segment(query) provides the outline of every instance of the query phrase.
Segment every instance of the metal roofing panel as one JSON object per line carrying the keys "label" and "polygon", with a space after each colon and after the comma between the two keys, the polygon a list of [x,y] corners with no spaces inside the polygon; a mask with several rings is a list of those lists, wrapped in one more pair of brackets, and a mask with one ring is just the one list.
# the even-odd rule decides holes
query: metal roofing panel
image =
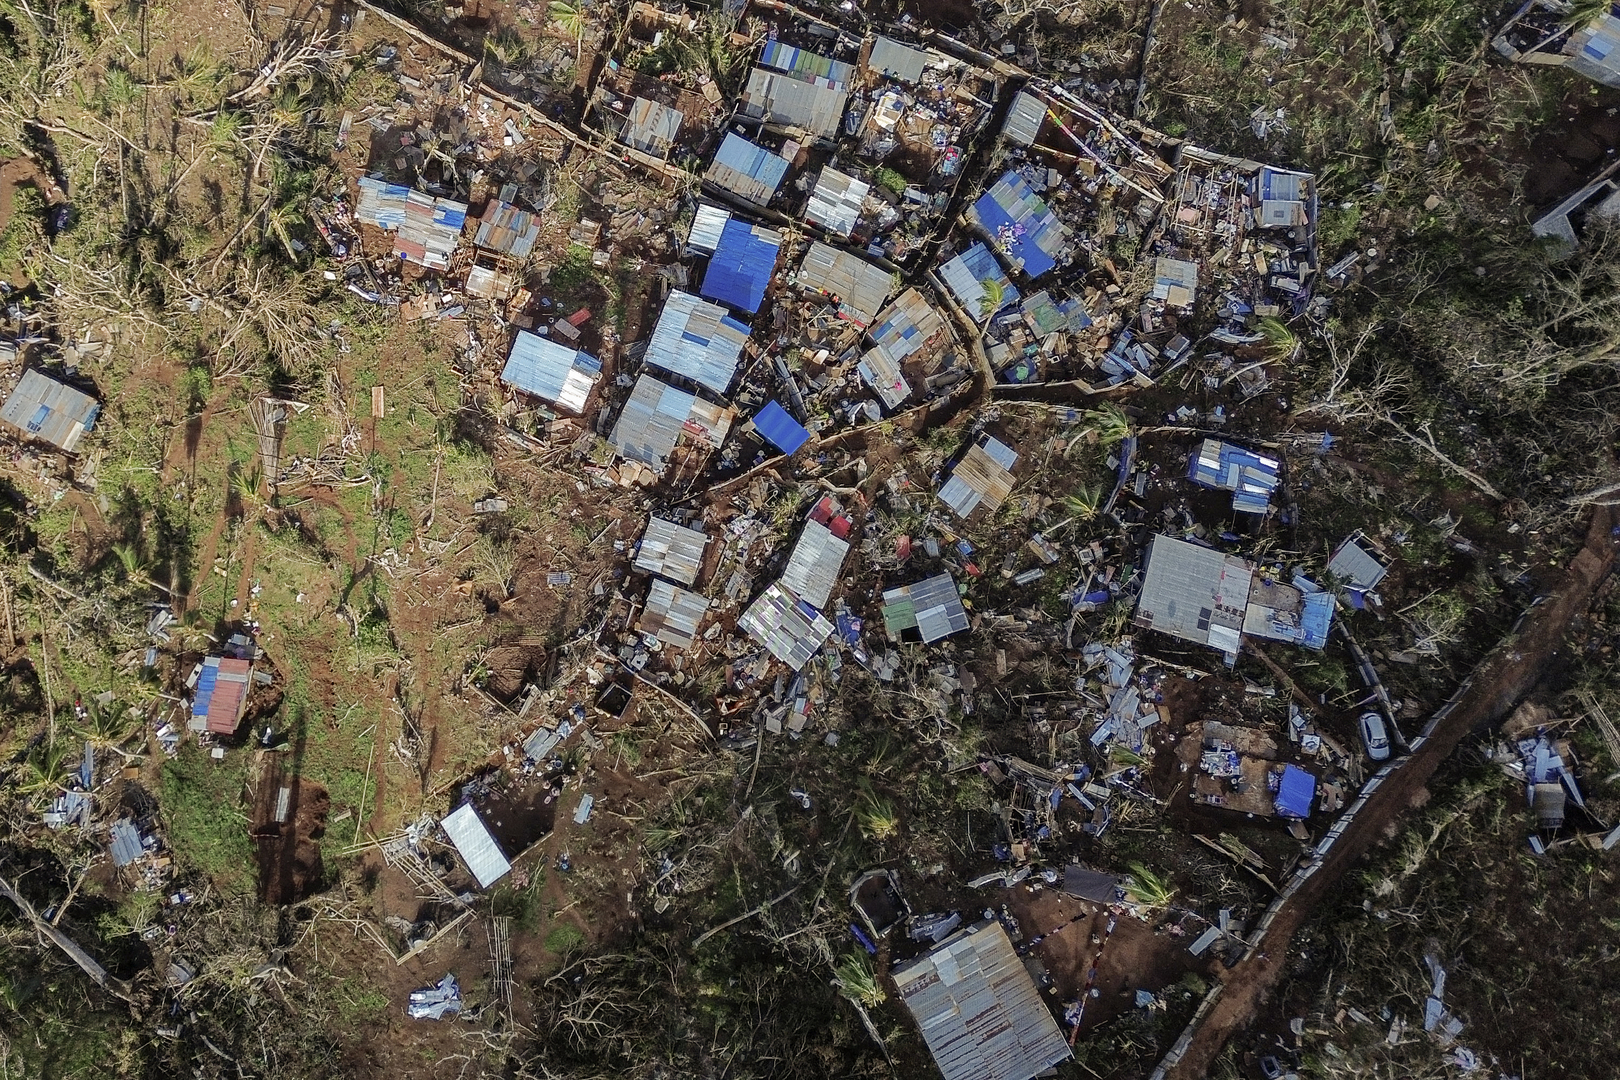
{"label": "metal roofing panel", "polygon": [[857,370],[865,382],[879,397],[889,410],[899,409],[911,392],[911,387],[904,377],[900,366],[883,346],[879,345],[868,351],[857,365]]}
{"label": "metal roofing panel", "polygon": [[768,204],[783,181],[789,162],[778,155],[732,132],[728,132],[705,175],[705,179],[750,201],[762,205]]}
{"label": "metal roofing panel", "polygon": [[458,245],[465,221],[467,204],[433,196],[399,185],[387,184],[369,177],[361,177],[358,182],[359,192],[355,213],[357,220],[397,231],[393,252],[409,261],[438,270],[448,269],[450,256]]}
{"label": "metal roofing panel", "polygon": [[883,613],[886,627],[892,635],[916,627],[925,644],[968,628],[968,618],[955,582],[949,573],[942,573],[912,584],[883,592]]}
{"label": "metal roofing panel", "polygon": [[832,634],[833,626],[825,617],[796,597],[779,583],[774,583],[740,617],[737,624],[779,660],[796,671],[802,669]]}
{"label": "metal roofing panel", "polygon": [[1047,104],[1035,95],[1026,91],[1020,91],[1014,98],[1002,130],[1003,135],[1010,141],[1026,147],[1034,144],[1047,113]]}
{"label": "metal roofing panel", "polygon": [[693,221],[688,234],[688,247],[701,254],[712,255],[718,246],[725,227],[732,217],[729,210],[707,203],[699,203],[695,209]]}
{"label": "metal roofing panel", "polygon": [[751,332],[747,326],[730,317],[724,308],[678,289],[670,295],[655,327],[646,352],[646,362],[667,371],[687,377],[717,394],[724,394],[734,377],[743,346]]}
{"label": "metal roofing panel", "polygon": [[22,432],[39,438],[69,452],[73,452],[85,433],[92,429],[101,406],[90,396],[35,369],[24,372],[15,389],[0,408],[0,419]]}
{"label": "metal roofing panel", "polygon": [[700,294],[751,314],[758,311],[774,273],[782,242],[781,234],[771,229],[736,218],[729,218],[722,228],[703,278]]}
{"label": "metal roofing panel", "polygon": [[464,803],[441,821],[441,826],[482,888],[488,888],[510,871],[510,863],[470,802]]}
{"label": "metal roofing panel", "polygon": [[651,517],[643,536],[634,561],[635,569],[663,576],[684,585],[690,585],[694,583],[701,569],[707,542],[706,534],[659,518]]}
{"label": "metal roofing panel", "polygon": [[813,520],[807,521],[781,575],[781,584],[818,610],[825,608],[837,583],[849,550],[848,542],[835,536],[827,526]]}
{"label": "metal roofing panel", "polygon": [[792,46],[774,37],[766,43],[762,51],[760,62],[766,66],[785,72],[808,82],[835,87],[845,87],[850,83],[853,72],[852,65]]}
{"label": "metal roofing panel", "polygon": [[895,361],[901,361],[922,348],[944,331],[945,323],[939,312],[930,305],[919,290],[913,287],[904,291],[881,313],[869,332],[873,340]]}
{"label": "metal roofing panel", "polygon": [[1015,480],[1011,470],[1017,459],[1017,453],[986,434],[973,445],[953,469],[950,477],[938,496],[962,517],[966,517],[982,504],[992,513],[1001,506],[1010,493]]}
{"label": "metal roofing panel", "polygon": [[501,374],[502,381],[518,389],[554,403],[576,413],[584,413],[592,387],[600,376],[601,364],[595,358],[553,340],[524,331],[518,331],[507,362]]}
{"label": "metal roofing panel", "polygon": [[656,577],[652,582],[638,629],[642,634],[652,636],[664,644],[683,649],[691,647],[709,607],[708,599],[700,594],[683,589]]}
{"label": "metal roofing panel", "polygon": [[1245,619],[1253,568],[1239,558],[1160,534],[1152,540],[1144,582],[1135,616],[1137,624],[1200,644],[1210,644],[1230,653]]}
{"label": "metal roofing panel", "polygon": [[833,248],[818,241],[813,242],[804,259],[797,279],[800,286],[833,297],[839,302],[840,312],[862,327],[870,324],[882,307],[894,285],[889,273],[851,253]]}
{"label": "metal roofing panel", "polygon": [[702,400],[690,393],[668,385],[644,373],[638,379],[609,437],[609,442],[621,457],[644,463],[660,474],[665,466],[665,459],[674,449],[683,434],[710,447],[719,447],[728,433],[732,416],[731,410]]}
{"label": "metal roofing panel", "polygon": [[251,664],[248,660],[227,657],[219,659],[215,668],[212,690],[206,706],[207,730],[216,734],[229,735],[234,733],[245,710],[251,674]]}
{"label": "metal roofing panel", "polygon": [[1028,180],[1017,171],[1008,171],[970,206],[968,213],[971,221],[993,238],[1000,254],[1032,278],[1038,278],[1054,268],[1068,246],[1068,230],[1040,197],[1036,195]]}
{"label": "metal roofing panel", "polygon": [[868,68],[890,78],[914,84],[920,82],[928,60],[928,53],[906,45],[886,37],[878,36],[873,44],[867,63]]}
{"label": "metal roofing panel", "polygon": [[897,969],[894,977],[902,998],[915,1019],[945,1080],[1027,1080],[1069,1056],[1068,1046],[1028,972],[998,921],[980,924],[953,937],[925,955]]}
{"label": "metal roofing panel", "polygon": [[740,108],[744,115],[763,119],[769,122],[801,127],[815,135],[833,138],[839,131],[848,94],[843,85],[804,81],[794,76],[757,67],[752,69],[740,100]]}
{"label": "metal roofing panel", "polygon": [[[1017,301],[1020,295],[1000,265],[983,243],[976,243],[943,265],[940,272],[947,286],[971,318],[984,322],[1003,308]],[[987,291],[986,282],[993,282],[999,290],[999,302],[987,299],[993,290]]]}
{"label": "metal roofing panel", "polygon": [[111,843],[110,850],[115,866],[121,867],[129,865],[142,855],[143,847],[140,835],[133,822],[126,819],[113,823],[110,832]]}
{"label": "metal roofing panel", "polygon": [[859,220],[861,210],[870,190],[870,185],[830,166],[822,169],[811,195],[804,216],[809,222],[820,225],[838,236],[847,237],[853,232]]}
{"label": "metal roofing panel", "polygon": [[663,157],[672,146],[678,135],[683,116],[679,110],[643,97],[636,97],[629,108],[625,124],[621,132],[621,138],[627,145],[654,156]]}
{"label": "metal roofing panel", "polygon": [[540,233],[540,223],[537,215],[519,209],[512,204],[492,199],[486,208],[475,233],[474,242],[477,247],[509,255],[517,259],[527,258],[532,252]]}
{"label": "metal roofing panel", "polygon": [[1362,589],[1374,589],[1387,573],[1389,569],[1373,555],[1360,546],[1354,536],[1344,542],[1333,555],[1327,567],[1329,573],[1346,580],[1352,585]]}

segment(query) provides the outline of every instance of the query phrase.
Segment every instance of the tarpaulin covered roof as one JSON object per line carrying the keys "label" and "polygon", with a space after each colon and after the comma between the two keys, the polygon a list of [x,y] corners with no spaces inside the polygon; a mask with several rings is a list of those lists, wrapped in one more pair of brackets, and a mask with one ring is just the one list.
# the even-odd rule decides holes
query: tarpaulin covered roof
{"label": "tarpaulin covered roof", "polygon": [[742,350],[750,332],[748,326],[732,318],[725,309],[691,294],[677,290],[671,293],[653,331],[646,354],[647,362],[672,373],[684,376],[717,394],[725,394],[736,371]]}
{"label": "tarpaulin covered roof", "polygon": [[464,803],[441,821],[441,826],[482,888],[488,888],[510,871],[510,862],[471,803]]}
{"label": "tarpaulin covered roof", "polygon": [[1284,766],[1274,802],[1277,814],[1290,817],[1303,818],[1310,816],[1316,791],[1316,777],[1295,765],[1289,764]]}
{"label": "tarpaulin covered roof", "polygon": [[944,1080],[1028,1080],[1071,1056],[1069,1048],[1031,976],[999,922],[987,920],[959,934],[924,955],[897,968],[893,977],[903,1002],[914,1017]]}
{"label": "tarpaulin covered roof", "polygon": [[893,285],[892,277],[888,272],[848,252],[833,248],[818,241],[812,244],[804,259],[797,280],[800,286],[835,298],[839,301],[841,314],[863,327],[871,323],[881,309]]}
{"label": "tarpaulin covered roof", "polygon": [[561,343],[524,331],[519,331],[501,376],[503,382],[574,412],[583,414],[593,385],[601,375],[601,364],[597,359]]}
{"label": "tarpaulin covered roof", "polygon": [[234,733],[245,709],[252,664],[248,660],[225,657],[208,657],[203,660],[194,694],[192,717],[204,720],[206,730],[213,733],[229,735]]}
{"label": "tarpaulin covered roof", "polygon": [[701,569],[707,538],[703,532],[682,526],[660,518],[651,517],[633,562],[636,569],[666,577],[681,584],[692,585]]}
{"label": "tarpaulin covered roof", "polygon": [[101,406],[87,394],[49,377],[36,369],[28,369],[23,375],[16,388],[0,408],[0,419],[17,429],[39,438],[69,452],[73,452],[84,434],[92,429]]}
{"label": "tarpaulin covered roof", "polygon": [[870,190],[870,185],[830,166],[825,166],[821,171],[808,203],[804,216],[810,222],[822,226],[830,232],[842,237],[849,237],[859,220],[861,209]]}
{"label": "tarpaulin covered roof", "polygon": [[[943,265],[940,271],[946,285],[971,318],[984,322],[1004,307],[1018,300],[1020,293],[1010,280],[1001,266],[983,243],[976,243]],[[987,292],[985,283],[989,281],[1000,287],[999,302],[990,307],[986,300]]]}
{"label": "tarpaulin covered roof", "polygon": [[765,440],[789,455],[795,453],[810,437],[809,432],[801,425],[778,403],[772,400],[753,419],[754,426]]}
{"label": "tarpaulin covered roof", "polygon": [[878,36],[873,44],[867,63],[868,68],[890,78],[909,83],[919,83],[928,60],[928,53],[886,37]]}
{"label": "tarpaulin covered roof", "polygon": [[1189,464],[1189,478],[1202,486],[1233,491],[1233,510],[1251,513],[1263,514],[1269,506],[1269,499],[1280,483],[1280,461],[1246,448],[1212,438],[1203,440]]}
{"label": "tarpaulin covered roof", "polygon": [[796,671],[803,668],[833,632],[833,625],[815,609],[795,596],[777,582],[771,585],[744,613],[738,621],[739,626],[778,659]]}
{"label": "tarpaulin covered roof", "polygon": [[1018,171],[1008,171],[989,190],[973,203],[969,211],[970,219],[994,239],[997,248],[1010,262],[1032,278],[1038,278],[1053,269],[1068,243],[1068,230]]}
{"label": "tarpaulin covered roof", "polygon": [[705,179],[752,202],[761,205],[768,204],[780,185],[790,163],[784,158],[734,133],[728,132],[705,175]]}
{"label": "tarpaulin covered roof", "polygon": [[724,224],[704,275],[700,295],[752,314],[757,312],[763,302],[766,290],[774,273],[782,242],[781,234],[769,228],[731,217]]}

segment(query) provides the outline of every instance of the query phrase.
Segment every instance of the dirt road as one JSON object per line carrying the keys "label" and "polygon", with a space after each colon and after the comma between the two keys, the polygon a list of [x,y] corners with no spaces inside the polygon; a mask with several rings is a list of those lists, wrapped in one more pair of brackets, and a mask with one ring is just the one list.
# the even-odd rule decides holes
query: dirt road
{"label": "dirt road", "polygon": [[1322,865],[1279,911],[1259,949],[1228,972],[1222,994],[1199,1027],[1181,1059],[1164,1073],[1171,1080],[1195,1080],[1208,1074],[1209,1066],[1231,1036],[1250,1020],[1275,987],[1287,965],[1263,959],[1267,954],[1283,957],[1293,937],[1350,868],[1409,806],[1440,764],[1464,736],[1478,726],[1498,721],[1542,678],[1548,660],[1559,650],[1571,621],[1585,611],[1597,586],[1606,578],[1615,563],[1616,543],[1610,532],[1620,520],[1620,508],[1599,507],[1594,514],[1583,549],[1573,559],[1551,596],[1526,616],[1518,634],[1501,643],[1476,670],[1471,687],[1425,744],[1377,789],[1340,839],[1330,849]]}

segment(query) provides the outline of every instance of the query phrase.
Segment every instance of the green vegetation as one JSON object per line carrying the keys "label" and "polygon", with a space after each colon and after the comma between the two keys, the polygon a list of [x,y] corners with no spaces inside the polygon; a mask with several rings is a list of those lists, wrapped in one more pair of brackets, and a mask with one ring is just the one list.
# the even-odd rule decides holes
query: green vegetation
{"label": "green vegetation", "polygon": [[159,792],[168,838],[180,860],[208,877],[225,896],[250,892],[255,870],[255,848],[248,834],[248,820],[244,811],[245,759],[241,753],[216,762],[192,743],[186,743],[175,757],[163,763]]}

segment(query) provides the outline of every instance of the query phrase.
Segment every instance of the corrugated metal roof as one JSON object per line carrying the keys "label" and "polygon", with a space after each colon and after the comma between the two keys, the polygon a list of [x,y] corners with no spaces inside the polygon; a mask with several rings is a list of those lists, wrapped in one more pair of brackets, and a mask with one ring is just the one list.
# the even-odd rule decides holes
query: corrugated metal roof
{"label": "corrugated metal roof", "polygon": [[688,247],[699,254],[712,255],[718,246],[725,227],[732,217],[730,211],[711,204],[699,203],[695,209],[693,221],[688,236]]}
{"label": "corrugated metal roof", "polygon": [[709,600],[700,594],[683,589],[656,577],[652,582],[643,614],[637,627],[640,633],[654,637],[664,644],[683,649],[690,648],[697,636],[699,628],[709,608]]}
{"label": "corrugated metal roof", "polygon": [[873,340],[896,362],[904,360],[936,338],[945,328],[944,320],[915,287],[906,290],[881,313],[869,332]]}
{"label": "corrugated metal roof", "polygon": [[913,584],[883,591],[883,615],[887,631],[894,637],[911,628],[917,629],[925,644],[968,628],[968,618],[955,582],[949,573],[942,573]]}
{"label": "corrugated metal roof", "polygon": [[191,715],[202,723],[200,729],[218,734],[229,735],[234,733],[245,709],[249,681],[251,677],[251,664],[247,660],[216,656],[203,659],[194,693]]}
{"label": "corrugated metal roof", "polygon": [[684,585],[693,585],[701,569],[708,539],[703,532],[685,527],[663,519],[651,517],[633,563],[636,569],[665,577]]}
{"label": "corrugated metal roof", "polygon": [[1329,573],[1348,582],[1357,588],[1374,589],[1388,572],[1388,567],[1373,554],[1360,545],[1359,534],[1345,540],[1333,555],[1327,567]]}
{"label": "corrugated metal roof", "polygon": [[583,413],[593,386],[601,374],[601,364],[597,359],[558,342],[524,331],[518,331],[501,377],[502,381],[518,389],[554,403],[575,413]]}
{"label": "corrugated metal roof", "polygon": [[683,116],[679,110],[642,97],[636,97],[631,104],[621,138],[627,145],[654,156],[663,157],[672,146],[678,135]]}
{"label": "corrugated metal roof", "polygon": [[853,66],[815,53],[793,47],[780,40],[768,40],[763,49],[760,62],[764,65],[792,75],[805,81],[840,88],[849,86],[853,73]]}
{"label": "corrugated metal roof", "polygon": [[706,180],[759,205],[768,204],[782,182],[789,164],[784,158],[732,132],[728,131],[705,176]]}
{"label": "corrugated metal roof", "polygon": [[1246,448],[1211,438],[1204,440],[1189,462],[1189,478],[1200,485],[1233,492],[1233,508],[1241,512],[1263,513],[1268,509],[1270,496],[1280,484],[1280,463],[1278,459],[1265,456]]}
{"label": "corrugated metal roof", "polygon": [[143,846],[139,832],[132,821],[126,820],[115,821],[110,828],[110,852],[115,866],[122,867],[131,864],[143,854]]}
{"label": "corrugated metal roof", "polygon": [[738,626],[766,648],[776,658],[796,671],[802,669],[832,634],[833,626],[824,616],[796,597],[779,583],[774,583],[739,617]]}
{"label": "corrugated metal roof", "polygon": [[16,388],[0,408],[0,419],[22,432],[39,438],[69,452],[74,451],[85,433],[92,429],[101,405],[88,395],[35,369],[25,371]]}
{"label": "corrugated metal roof", "polygon": [[[976,243],[941,266],[941,275],[946,285],[971,318],[984,322],[1004,307],[1017,301],[1020,294],[1001,266],[983,243]],[[1000,287],[1000,302],[991,307],[987,304],[985,282],[993,282]]]}
{"label": "corrugated metal roof", "polygon": [[479,220],[474,240],[475,245],[484,249],[510,255],[517,259],[528,258],[540,234],[540,224],[538,216],[508,203],[492,199]]}
{"label": "corrugated metal roof", "polygon": [[897,989],[918,1026],[945,1080],[1028,1080],[1070,1056],[1069,1047],[1029,973],[999,922],[989,921],[965,930],[926,954],[898,968],[894,974]]}
{"label": "corrugated metal roof", "polygon": [[1026,91],[1020,91],[1014,98],[1002,130],[1003,135],[1010,141],[1025,146],[1033,145],[1046,116],[1047,104],[1038,97]]}
{"label": "corrugated metal roof", "polygon": [[867,63],[868,68],[890,78],[913,84],[920,82],[928,60],[928,53],[906,45],[886,37],[878,36],[873,44]]}
{"label": "corrugated metal roof", "polygon": [[728,432],[732,416],[731,410],[699,399],[695,395],[668,385],[647,374],[639,377],[608,440],[621,457],[647,464],[656,472],[662,472],[667,458],[683,434],[711,447],[719,447]]}
{"label": "corrugated metal roof", "polygon": [[677,289],[669,297],[651,336],[645,357],[647,362],[672,373],[684,376],[717,394],[725,394],[735,374],[743,347],[750,333],[749,327],[731,317],[723,307]]}
{"label": "corrugated metal roof", "polygon": [[822,169],[811,195],[804,216],[810,222],[822,226],[836,235],[848,238],[858,222],[862,206],[870,190],[870,185],[827,165]]}
{"label": "corrugated metal roof", "polygon": [[1036,193],[1021,173],[1011,169],[971,206],[968,212],[970,220],[994,239],[997,248],[1010,262],[1032,278],[1038,278],[1053,269],[1068,247],[1068,231],[1056,215]]}
{"label": "corrugated metal roof", "polygon": [[1018,455],[1010,448],[988,435],[981,435],[979,439],[964,455],[939,493],[939,498],[964,520],[983,504],[988,513],[994,513],[1009,495],[1014,482],[1013,469]]}
{"label": "corrugated metal roof", "polygon": [[702,296],[719,301],[751,314],[758,311],[774,273],[782,242],[781,234],[762,225],[752,224],[739,218],[731,218],[725,222],[704,276],[700,292]]}
{"label": "corrugated metal roof", "polygon": [[841,314],[863,327],[871,323],[881,309],[893,286],[893,280],[889,273],[848,252],[833,248],[818,241],[811,244],[797,277],[799,286],[837,298]]}
{"label": "corrugated metal roof", "polygon": [[904,377],[900,366],[882,346],[876,346],[866,352],[857,366],[857,370],[868,386],[875,392],[886,407],[891,410],[898,409],[911,393],[911,387]]}
{"label": "corrugated metal roof", "polygon": [[833,86],[823,82],[806,82],[792,75],[757,67],[752,69],[740,100],[740,109],[743,115],[762,119],[768,122],[800,127],[812,134],[832,138],[839,132],[848,95],[843,85]]}
{"label": "corrugated metal roof", "polygon": [[1145,577],[1134,620],[1138,625],[1226,652],[1235,652],[1240,640],[1252,579],[1252,567],[1239,558],[1160,534],[1151,543]]}
{"label": "corrugated metal roof", "polygon": [[361,177],[358,182],[359,192],[355,213],[357,220],[396,231],[394,253],[408,261],[433,269],[448,270],[449,258],[459,243],[466,216],[467,204],[443,198],[437,198],[401,185],[388,184],[370,177]]}
{"label": "corrugated metal roof", "polygon": [[1155,261],[1155,282],[1152,295],[1173,307],[1189,307],[1195,302],[1199,279],[1197,263],[1165,257],[1158,257]]}
{"label": "corrugated metal roof", "polygon": [[1071,299],[1060,301],[1054,300],[1047,291],[1043,289],[1025,299],[1020,305],[1021,314],[1032,333],[1042,337],[1051,333],[1074,332],[1088,328],[1092,321],[1079,300]]}
{"label": "corrugated metal roof", "polygon": [[813,521],[807,521],[782,573],[781,584],[818,610],[824,609],[836,585],[849,551],[848,541],[838,538],[826,525]]}
{"label": "corrugated metal roof", "polygon": [[510,863],[471,803],[464,803],[441,821],[441,826],[482,888],[488,888],[510,871]]}

